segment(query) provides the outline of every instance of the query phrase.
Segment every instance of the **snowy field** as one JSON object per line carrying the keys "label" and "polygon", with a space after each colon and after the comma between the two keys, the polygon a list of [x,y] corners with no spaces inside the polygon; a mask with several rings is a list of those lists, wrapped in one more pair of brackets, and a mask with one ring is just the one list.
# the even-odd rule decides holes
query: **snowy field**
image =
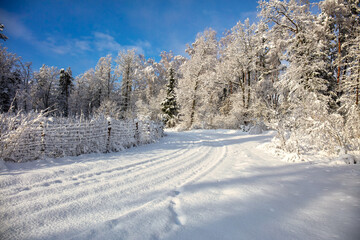
{"label": "snowy field", "polygon": [[334,165],[302,163],[288,163],[269,153],[261,145],[270,141],[274,133],[269,132],[261,135],[253,135],[231,130],[199,130],[187,132],[170,132],[157,143],[142,146],[111,154],[96,154],[58,159],[51,159],[25,163],[0,162],[0,239],[148,239],[242,239],[246,240],[283,239],[323,239],[360,240],[360,165]]}

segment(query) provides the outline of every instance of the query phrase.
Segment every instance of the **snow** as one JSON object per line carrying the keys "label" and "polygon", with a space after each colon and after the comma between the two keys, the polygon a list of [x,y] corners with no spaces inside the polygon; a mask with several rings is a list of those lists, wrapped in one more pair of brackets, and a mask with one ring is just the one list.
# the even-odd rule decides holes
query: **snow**
{"label": "snow", "polygon": [[48,159],[22,163],[0,162],[0,239],[265,239],[333,239],[350,240],[360,239],[360,165],[345,165],[312,164],[308,162],[300,162],[291,163],[283,161],[263,147],[274,136],[274,132],[265,132],[259,135],[249,135],[240,131],[230,130],[198,130],[185,132],[169,132],[159,142],[108,154],[94,154],[58,159]]}

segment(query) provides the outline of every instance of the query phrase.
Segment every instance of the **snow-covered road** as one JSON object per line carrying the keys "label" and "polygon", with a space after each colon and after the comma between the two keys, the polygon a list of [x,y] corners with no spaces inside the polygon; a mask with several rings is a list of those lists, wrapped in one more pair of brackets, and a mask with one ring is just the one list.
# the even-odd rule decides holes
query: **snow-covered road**
{"label": "snow-covered road", "polygon": [[253,135],[231,130],[199,130],[187,132],[168,132],[167,136],[156,143],[129,149],[120,153],[84,155],[79,157],[45,160],[18,164],[0,162],[0,239],[246,239],[339,239],[343,240],[360,239],[360,167],[355,165],[332,166],[304,163],[287,163],[278,159],[259,146],[272,138],[272,133]]}

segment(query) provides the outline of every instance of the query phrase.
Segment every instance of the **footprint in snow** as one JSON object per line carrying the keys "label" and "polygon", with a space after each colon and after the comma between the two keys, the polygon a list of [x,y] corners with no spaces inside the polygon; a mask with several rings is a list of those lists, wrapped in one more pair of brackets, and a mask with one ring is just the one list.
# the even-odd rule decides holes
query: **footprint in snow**
{"label": "footprint in snow", "polygon": [[171,217],[175,224],[182,226],[184,225],[186,221],[186,217],[181,213],[180,202],[178,199],[173,199],[170,203],[169,209],[171,213]]}
{"label": "footprint in snow", "polygon": [[186,221],[186,217],[182,214],[181,208],[180,201],[177,197],[180,193],[180,191],[175,191],[172,191],[170,195],[172,198],[172,200],[170,202],[169,209],[171,213],[171,217],[173,222],[175,222],[176,225],[180,225],[180,226],[184,225]]}
{"label": "footprint in snow", "polygon": [[176,190],[172,191],[169,195],[172,197],[175,197],[179,195],[180,193],[180,191],[177,191]]}

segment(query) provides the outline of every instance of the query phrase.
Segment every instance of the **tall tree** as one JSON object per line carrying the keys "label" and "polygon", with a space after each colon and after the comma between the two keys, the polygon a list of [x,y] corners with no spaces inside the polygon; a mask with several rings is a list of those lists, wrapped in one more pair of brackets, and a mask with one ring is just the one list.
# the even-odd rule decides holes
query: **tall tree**
{"label": "tall tree", "polygon": [[20,62],[20,67],[21,77],[20,75],[21,82],[20,86],[16,93],[17,97],[16,97],[18,109],[23,111],[28,112],[32,110],[32,106],[31,89],[33,82],[33,72],[31,68],[32,63],[31,62],[23,63]]}
{"label": "tall tree", "polygon": [[179,88],[183,89],[179,93],[179,100],[182,108],[181,113],[184,117],[184,123],[186,128],[192,128],[194,124],[205,126],[209,119],[209,123],[217,110],[215,104],[214,104],[217,93],[213,91],[215,76],[215,67],[217,62],[218,48],[218,44],[215,31],[211,29],[208,29],[198,35],[192,46],[188,46],[186,52],[190,55],[190,59],[182,65],[181,70],[183,75],[179,82]]}
{"label": "tall tree", "polygon": [[0,112],[7,112],[15,101],[16,93],[21,83],[20,76],[20,71],[19,66],[20,62],[18,57],[15,54],[7,52],[6,48],[0,46]]}
{"label": "tall tree", "polygon": [[75,78],[74,90],[71,92],[70,101],[70,111],[75,115],[79,116],[90,117],[95,110],[100,107],[100,95],[98,94],[99,90],[98,82],[96,79],[95,74],[93,69],[88,69],[84,74],[80,75]]}
{"label": "tall tree", "polygon": [[114,86],[115,80],[115,78],[112,73],[112,59],[111,55],[107,55],[106,57],[101,57],[98,62],[95,68],[95,76],[99,84],[98,85],[101,90],[101,101],[110,100],[112,95],[114,91],[115,85]]}
{"label": "tall tree", "polygon": [[171,66],[169,69],[169,81],[167,85],[167,96],[165,100],[161,103],[162,107],[162,111],[164,115],[164,120],[165,124],[169,127],[173,127],[175,126],[178,113],[177,98],[176,100],[175,85],[176,82],[175,77],[175,71]]}
{"label": "tall tree", "polygon": [[34,72],[34,78],[36,82],[33,86],[32,92],[35,110],[55,110],[57,107],[56,94],[58,87],[58,82],[59,70],[55,67],[51,67],[43,65],[38,72]]}
{"label": "tall tree", "polygon": [[128,50],[126,51],[120,51],[116,60],[117,66],[116,71],[119,76],[121,76],[121,98],[120,103],[122,114],[122,118],[126,118],[132,116],[132,111],[134,107],[134,102],[132,98],[133,82],[135,81],[137,72],[137,68],[139,64],[139,57],[136,55],[135,50]]}
{"label": "tall tree", "polygon": [[71,89],[73,85],[72,81],[73,81],[72,73],[70,68],[70,66],[66,72],[63,68],[60,71],[59,86],[58,105],[58,109],[62,116],[67,117],[69,116],[69,100]]}

